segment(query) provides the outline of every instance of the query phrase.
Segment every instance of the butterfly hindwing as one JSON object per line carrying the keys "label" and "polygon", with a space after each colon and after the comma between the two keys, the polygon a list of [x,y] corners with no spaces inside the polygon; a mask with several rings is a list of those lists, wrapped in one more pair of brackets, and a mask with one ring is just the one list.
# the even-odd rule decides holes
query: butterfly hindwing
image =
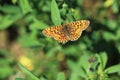
{"label": "butterfly hindwing", "polygon": [[89,23],[89,21],[87,20],[82,20],[78,21],[72,22],[68,24],[70,28],[69,32],[70,34],[70,40],[73,41],[77,40],[81,35],[83,30],[84,30],[88,27]]}

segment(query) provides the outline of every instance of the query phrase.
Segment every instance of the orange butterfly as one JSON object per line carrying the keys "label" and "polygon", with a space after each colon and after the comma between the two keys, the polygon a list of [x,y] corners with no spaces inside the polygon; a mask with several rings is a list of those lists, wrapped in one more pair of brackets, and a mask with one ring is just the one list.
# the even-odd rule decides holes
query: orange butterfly
{"label": "orange butterfly", "polygon": [[57,40],[62,43],[65,43],[69,41],[74,41],[78,39],[81,35],[83,30],[84,30],[89,26],[90,22],[89,20],[82,20],[78,21],[72,22],[68,24],[58,25],[60,26],[55,26],[48,28],[44,29],[42,32],[43,34],[49,37],[53,37],[56,41]]}

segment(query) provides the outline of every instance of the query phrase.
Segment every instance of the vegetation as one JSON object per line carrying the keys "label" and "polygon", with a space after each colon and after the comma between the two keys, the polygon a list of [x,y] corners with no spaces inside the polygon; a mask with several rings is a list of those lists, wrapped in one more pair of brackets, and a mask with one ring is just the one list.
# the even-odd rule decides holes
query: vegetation
{"label": "vegetation", "polygon": [[[0,80],[119,80],[120,78],[120,40],[120,1],[118,0],[0,0]],[[70,41],[64,44],[62,44],[52,38],[47,37],[42,34],[42,30],[48,27],[53,26],[60,25],[64,22],[68,23],[73,21],[77,21],[80,20],[89,20],[90,24],[88,28],[84,31],[79,39],[75,41]]]}

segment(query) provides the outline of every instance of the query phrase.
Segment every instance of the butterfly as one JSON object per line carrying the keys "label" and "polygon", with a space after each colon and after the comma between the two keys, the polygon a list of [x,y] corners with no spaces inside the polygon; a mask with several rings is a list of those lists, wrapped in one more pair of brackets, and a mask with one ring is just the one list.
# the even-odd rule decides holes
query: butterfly
{"label": "butterfly", "polygon": [[61,43],[65,43],[69,41],[74,41],[78,39],[81,35],[83,30],[84,30],[89,26],[90,22],[89,20],[82,20],[78,21],[70,22],[70,23],[57,26],[53,26],[49,28],[44,29],[42,32],[45,36],[52,37],[56,40],[57,40]]}

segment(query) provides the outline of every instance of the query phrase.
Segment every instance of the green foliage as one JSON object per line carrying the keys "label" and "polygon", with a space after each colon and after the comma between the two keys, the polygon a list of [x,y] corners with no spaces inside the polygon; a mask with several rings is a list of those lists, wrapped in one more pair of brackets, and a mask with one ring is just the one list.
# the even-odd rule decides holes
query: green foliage
{"label": "green foliage", "polygon": [[26,80],[23,78],[17,78],[14,80]]}
{"label": "green foliage", "polygon": [[1,74],[0,79],[2,79],[6,78],[6,77],[11,75],[13,72],[11,65],[10,67],[10,62],[8,60],[4,59],[0,59],[0,66],[1,64],[0,69],[0,76]]}
{"label": "green foliage", "polygon": [[51,5],[51,18],[54,24],[56,25],[60,25],[61,23],[60,13],[56,2],[54,1],[56,0],[52,0]]}
{"label": "green foliage", "polygon": [[31,80],[41,80],[39,79],[35,76],[29,71],[21,64],[19,64],[19,66],[24,73],[28,76],[29,76]]}
{"label": "green foliage", "polygon": [[18,2],[23,14],[25,14],[32,11],[32,9],[29,3],[29,0],[19,0],[19,2]]}
{"label": "green foliage", "polygon": [[[120,70],[119,71],[120,64],[112,66],[113,67],[108,67],[106,70],[105,68],[107,60],[107,56],[105,52],[101,53],[99,54],[101,55],[96,54],[90,58],[89,58],[88,62],[86,57],[85,59],[86,56],[81,56],[85,58],[80,60],[81,61],[79,65],[79,61],[78,60],[78,64],[77,64],[72,61],[68,60],[68,65],[71,71],[72,71],[71,74],[70,80],[79,79],[79,76],[83,77],[85,80],[97,80],[95,79],[99,80],[104,79],[104,80],[108,78],[108,74],[119,72]],[[29,80],[47,80],[42,77],[39,79],[35,76],[21,64],[19,64],[19,66],[24,73],[31,79]],[[57,79],[55,80],[65,80],[65,76],[63,72],[59,72],[57,76]],[[81,64],[81,62],[84,62],[84,64]],[[20,80],[22,80],[21,78]],[[87,65],[89,66],[86,66]]]}
{"label": "green foliage", "polygon": [[120,64],[119,64],[117,65],[116,65],[106,69],[106,71],[105,69],[106,73],[110,73],[108,74],[113,73],[120,72],[119,68],[120,66]]}
{"label": "green foliage", "polygon": [[[120,22],[120,17],[119,13],[120,1],[118,0],[106,0],[98,1],[100,0],[95,1],[91,0],[7,0],[9,1],[4,0],[0,0],[0,80],[9,80],[13,79],[18,80],[119,80],[120,78],[120,69],[119,71],[120,63],[120,26],[119,28]],[[86,30],[82,32],[82,34],[78,40],[74,41],[70,41],[64,44],[62,44],[55,40],[51,38],[47,37],[42,34],[42,30],[51,26],[55,26],[60,25],[65,22],[68,23],[77,20],[85,20],[90,20],[90,25]],[[19,62],[19,67],[18,65]]]}
{"label": "green foliage", "polygon": [[65,76],[63,72],[59,72],[61,73],[58,73],[57,78],[57,80],[65,80]]}

